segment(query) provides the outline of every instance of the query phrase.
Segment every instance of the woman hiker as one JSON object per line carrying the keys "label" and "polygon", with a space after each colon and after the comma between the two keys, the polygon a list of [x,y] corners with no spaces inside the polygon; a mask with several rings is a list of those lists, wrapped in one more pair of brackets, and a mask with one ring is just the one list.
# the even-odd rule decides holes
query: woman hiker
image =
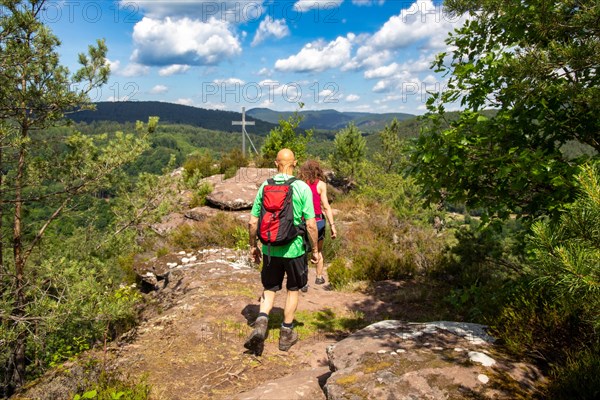
{"label": "woman hiker", "polygon": [[321,285],[325,283],[324,273],[323,246],[325,235],[325,230],[326,223],[325,218],[329,222],[331,231],[331,239],[337,238],[337,233],[333,219],[333,214],[327,196],[327,186],[324,180],[324,174],[319,162],[312,160],[308,160],[302,164],[298,177],[308,184],[313,194],[313,202],[318,231],[318,245],[319,257],[316,266],[316,277],[315,284]]}

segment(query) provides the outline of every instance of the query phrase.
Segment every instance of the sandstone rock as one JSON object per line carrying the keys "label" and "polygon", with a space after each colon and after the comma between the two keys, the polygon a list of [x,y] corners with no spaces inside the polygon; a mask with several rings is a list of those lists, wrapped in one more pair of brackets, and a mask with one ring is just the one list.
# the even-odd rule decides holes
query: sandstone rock
{"label": "sandstone rock", "polygon": [[250,391],[238,395],[233,398],[236,400],[278,400],[284,399],[289,400],[312,399],[325,399],[324,394],[318,382],[329,374],[329,369],[325,367],[313,369],[299,372],[264,384]]}
{"label": "sandstone rock", "polygon": [[202,221],[210,217],[214,217],[219,211],[214,208],[203,206],[199,207],[196,207],[192,209],[185,211],[184,214],[185,218],[197,221]]}
{"label": "sandstone rock", "polygon": [[161,236],[163,236],[167,234],[178,227],[186,223],[186,218],[183,214],[177,213],[172,213],[162,218],[161,222],[151,225],[151,229],[156,233]]}
{"label": "sandstone rock", "polygon": [[215,183],[213,192],[206,197],[207,202],[213,206],[225,210],[242,210],[251,208],[258,189],[265,180],[274,175],[276,171],[273,169],[266,169],[247,167],[249,168],[240,168],[235,176],[229,179]]}
{"label": "sandstone rock", "polygon": [[[444,399],[453,398],[510,399],[515,397],[514,387],[519,389],[519,394],[529,397],[542,376],[536,368],[522,363],[513,363],[509,358],[496,353],[492,338],[486,334],[483,326],[475,324],[444,322],[414,324],[398,321],[382,321],[366,328],[331,346],[327,350],[331,370],[334,371],[324,387],[328,400],[369,398],[374,399]],[[486,354],[494,350],[494,360]],[[477,363],[471,361],[469,357],[477,357]],[[512,387],[511,392],[505,392],[505,387]],[[466,351],[455,351],[460,348]]]}

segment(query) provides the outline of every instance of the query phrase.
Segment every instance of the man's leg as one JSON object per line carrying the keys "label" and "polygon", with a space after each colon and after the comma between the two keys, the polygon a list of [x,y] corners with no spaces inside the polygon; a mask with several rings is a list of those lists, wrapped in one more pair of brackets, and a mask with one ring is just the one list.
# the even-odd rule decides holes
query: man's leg
{"label": "man's leg", "polygon": [[297,309],[298,303],[299,295],[297,290],[293,291],[288,290],[287,295],[286,302],[284,310],[284,324],[292,324],[294,319],[295,313]]}
{"label": "man's leg", "polygon": [[286,267],[287,281],[287,293],[286,302],[284,310],[284,320],[280,329],[279,348],[282,351],[286,351],[298,341],[298,336],[297,332],[293,330],[293,322],[299,299],[299,295],[298,290],[306,285],[307,281],[307,276],[306,269],[307,261],[306,254],[294,259],[290,259]]}
{"label": "man's leg", "polygon": [[274,291],[267,290],[263,290],[263,293],[260,299],[260,314],[264,314],[269,315],[274,303],[275,293]]}
{"label": "man's leg", "polygon": [[264,288],[260,300],[260,307],[258,316],[254,323],[254,328],[250,335],[243,346],[259,357],[262,353],[264,348],[264,341],[267,337],[268,323],[268,316],[273,306],[276,291],[281,289],[281,285],[283,281],[284,274],[284,270],[279,259],[272,257],[269,261],[265,256],[261,276],[261,280]]}

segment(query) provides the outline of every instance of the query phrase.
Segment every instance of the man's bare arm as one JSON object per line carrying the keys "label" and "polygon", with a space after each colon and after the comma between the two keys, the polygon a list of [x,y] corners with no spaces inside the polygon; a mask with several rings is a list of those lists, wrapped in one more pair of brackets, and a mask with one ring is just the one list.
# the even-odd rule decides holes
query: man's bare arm
{"label": "man's bare arm", "polygon": [[251,256],[255,262],[259,264],[261,256],[261,252],[258,246],[257,236],[258,228],[258,218],[251,215],[248,225],[249,235],[249,241]]}
{"label": "man's bare arm", "polygon": [[249,241],[250,247],[256,247],[257,243],[258,220],[258,218],[254,216],[251,215],[250,218],[248,225],[249,233]]}
{"label": "man's bare arm", "polygon": [[315,217],[310,219],[306,220],[306,224],[309,236],[310,244],[313,249],[317,248],[318,242],[318,231]]}
{"label": "man's bare arm", "polygon": [[315,218],[310,219],[306,220],[306,224],[310,243],[312,248],[312,253],[311,262],[318,262],[318,231]]}

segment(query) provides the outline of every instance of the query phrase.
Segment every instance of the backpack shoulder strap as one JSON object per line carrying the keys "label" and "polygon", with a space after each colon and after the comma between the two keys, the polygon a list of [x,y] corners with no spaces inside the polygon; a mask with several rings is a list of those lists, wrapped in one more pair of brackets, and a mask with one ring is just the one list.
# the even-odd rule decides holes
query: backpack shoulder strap
{"label": "backpack shoulder strap", "polygon": [[276,185],[276,183],[273,178],[268,178],[270,179],[266,179],[268,180],[266,181],[268,185]]}
{"label": "backpack shoulder strap", "polygon": [[293,177],[289,178],[287,181],[286,180],[284,184],[286,185],[290,185],[297,180],[299,180],[295,177]]}

